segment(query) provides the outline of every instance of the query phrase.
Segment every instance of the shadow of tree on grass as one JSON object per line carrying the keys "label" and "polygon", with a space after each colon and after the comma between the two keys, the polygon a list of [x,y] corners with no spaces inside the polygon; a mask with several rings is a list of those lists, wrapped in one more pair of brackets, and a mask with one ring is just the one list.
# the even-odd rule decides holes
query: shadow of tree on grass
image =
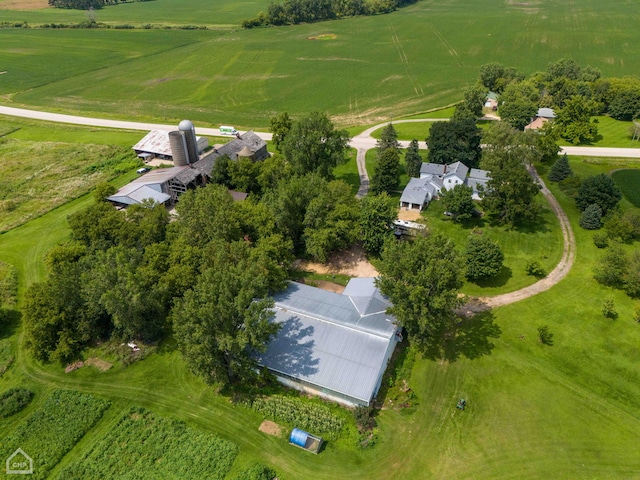
{"label": "shadow of tree on grass", "polygon": [[470,317],[461,317],[455,326],[450,329],[438,342],[432,342],[424,351],[424,357],[434,360],[446,360],[453,363],[462,356],[472,360],[491,353],[495,346],[491,339],[497,339],[501,334],[501,329],[494,321],[494,314],[490,310],[478,313]]}

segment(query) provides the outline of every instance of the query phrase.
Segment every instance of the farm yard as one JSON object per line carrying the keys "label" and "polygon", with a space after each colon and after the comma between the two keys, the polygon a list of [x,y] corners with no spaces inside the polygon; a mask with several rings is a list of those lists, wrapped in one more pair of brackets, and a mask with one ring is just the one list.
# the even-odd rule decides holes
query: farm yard
{"label": "farm yard", "polygon": [[[46,278],[45,256],[51,247],[69,239],[67,217],[93,203],[91,187],[103,179],[119,187],[136,177],[137,160],[128,153],[141,134],[0,117],[0,170],[10,188],[0,191],[0,304],[15,310],[0,320],[0,462],[20,447],[35,460],[34,478],[87,479],[112,477],[249,479],[262,467],[273,469],[280,480],[317,479],[618,479],[638,477],[640,454],[635,446],[640,428],[639,305],[622,291],[596,283],[592,271],[605,253],[593,242],[601,232],[582,229],[575,200],[548,179],[550,165],[537,165],[538,171],[565,211],[575,234],[576,258],[570,273],[557,285],[533,297],[459,320],[455,338],[440,351],[419,353],[404,341],[383,383],[370,442],[364,442],[350,410],[272,386],[249,400],[194,375],[171,333],[135,362],[114,361],[119,344],[95,344],[84,354],[92,362],[114,362],[110,369],[83,368],[65,373],[65,365],[35,361],[27,349],[19,312],[28,286]],[[608,5],[590,0],[573,6],[550,1],[485,5],[463,0],[439,2],[424,0],[391,14],[279,28],[238,29],[239,22],[267,8],[267,1],[218,2],[214,14],[201,13],[205,0],[159,0],[106,7],[96,12],[97,20],[117,24],[206,25],[210,30],[164,29],[0,29],[0,86],[0,104],[168,124],[187,117],[203,125],[233,124],[239,128],[268,128],[270,116],[285,110],[295,117],[313,110],[326,111],[353,135],[366,125],[412,115],[456,102],[485,62],[498,61],[530,73],[565,55],[619,77],[640,71],[636,26],[640,11],[620,0]],[[454,224],[436,201],[421,214],[430,231],[442,232],[461,248],[469,235],[484,234],[498,242],[506,257],[502,274],[488,282],[465,282],[461,292],[477,297],[510,292],[536,281],[524,268],[532,258],[550,272],[563,254],[559,222],[542,198],[542,222],[517,228],[491,225],[484,217]],[[623,192],[622,209],[638,206],[639,160],[570,156],[571,169],[581,177],[610,173]],[[16,10],[15,0],[0,0],[0,20],[38,23],[86,21],[86,12],[45,8],[29,0],[30,10]],[[626,123],[600,117],[601,146],[633,147]],[[318,456],[293,447],[286,442],[292,427],[303,428],[327,440]],[[356,192],[360,182],[353,149],[347,162],[333,171]],[[400,139],[425,138],[429,123],[397,124]],[[300,272],[305,282],[347,283],[348,275]],[[420,114],[424,118],[449,118],[453,109]],[[552,344],[542,343],[539,328],[545,324],[553,336]],[[615,320],[603,314],[603,302],[615,305]],[[375,152],[366,153],[369,175],[376,166]],[[468,402],[465,411],[455,408],[460,397]],[[626,252],[637,250],[637,242],[622,245]],[[402,165],[401,188],[409,181]],[[56,201],[47,203],[47,193],[56,192]]]}

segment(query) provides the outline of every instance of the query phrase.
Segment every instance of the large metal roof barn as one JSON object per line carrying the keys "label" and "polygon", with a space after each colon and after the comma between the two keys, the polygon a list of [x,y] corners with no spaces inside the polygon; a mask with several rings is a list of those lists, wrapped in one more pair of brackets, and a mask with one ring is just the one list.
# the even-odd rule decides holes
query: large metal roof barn
{"label": "large metal roof barn", "polygon": [[281,328],[277,335],[270,343],[265,353],[257,354],[258,362],[273,372],[281,383],[348,405],[369,405],[377,393],[388,362],[399,338],[394,318],[385,313],[390,304],[375,286],[373,278],[354,278],[349,282],[342,295],[299,283],[291,283],[285,291],[274,296],[275,314],[272,320],[281,324]]}

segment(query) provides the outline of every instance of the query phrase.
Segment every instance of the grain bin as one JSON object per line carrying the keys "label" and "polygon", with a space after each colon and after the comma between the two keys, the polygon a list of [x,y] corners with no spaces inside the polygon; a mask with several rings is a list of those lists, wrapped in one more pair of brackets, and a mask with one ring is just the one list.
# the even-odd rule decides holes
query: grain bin
{"label": "grain bin", "polygon": [[196,140],[195,128],[192,122],[188,120],[184,120],[180,122],[178,127],[180,132],[182,132],[185,138],[185,141],[188,154],[188,159],[191,164],[196,162],[199,160],[198,151],[197,138]]}
{"label": "grain bin", "polygon": [[185,166],[189,164],[189,160],[185,136],[182,131],[172,131],[168,133],[169,137],[169,142],[174,164],[176,166]]}

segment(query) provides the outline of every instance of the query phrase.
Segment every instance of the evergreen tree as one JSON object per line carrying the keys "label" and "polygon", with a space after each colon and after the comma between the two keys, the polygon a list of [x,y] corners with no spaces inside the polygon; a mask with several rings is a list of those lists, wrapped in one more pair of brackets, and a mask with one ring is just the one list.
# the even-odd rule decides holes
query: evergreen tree
{"label": "evergreen tree", "polygon": [[550,181],[555,182],[559,182],[572,175],[573,173],[569,164],[568,157],[565,152],[565,155],[560,156],[552,166],[549,173],[548,177]]}
{"label": "evergreen tree", "polygon": [[406,171],[409,177],[418,178],[420,177],[420,171],[422,164],[423,160],[420,154],[418,140],[414,139],[411,142],[405,153],[405,159]]}
{"label": "evergreen tree", "polygon": [[399,151],[393,148],[388,148],[378,157],[378,164],[374,172],[371,182],[371,187],[374,194],[385,192],[389,193],[396,189],[399,182],[400,172]]}
{"label": "evergreen tree", "polygon": [[602,225],[602,210],[599,206],[593,203],[585,209],[580,218],[580,226],[586,230],[599,230]]}
{"label": "evergreen tree", "polygon": [[576,198],[576,204],[580,210],[584,211],[588,206],[595,203],[601,208],[603,215],[606,215],[623,198],[620,190],[611,177],[605,174],[599,174],[585,179],[580,186]]}
{"label": "evergreen tree", "polygon": [[596,204],[591,204],[584,210],[581,216],[580,221],[580,226],[585,229],[590,230],[597,230],[601,228],[602,224],[602,211],[600,207]]}
{"label": "evergreen tree", "polygon": [[378,156],[381,156],[388,148],[399,150],[400,146],[397,140],[397,133],[391,122],[382,129],[381,138],[377,141],[376,146],[378,152]]}

